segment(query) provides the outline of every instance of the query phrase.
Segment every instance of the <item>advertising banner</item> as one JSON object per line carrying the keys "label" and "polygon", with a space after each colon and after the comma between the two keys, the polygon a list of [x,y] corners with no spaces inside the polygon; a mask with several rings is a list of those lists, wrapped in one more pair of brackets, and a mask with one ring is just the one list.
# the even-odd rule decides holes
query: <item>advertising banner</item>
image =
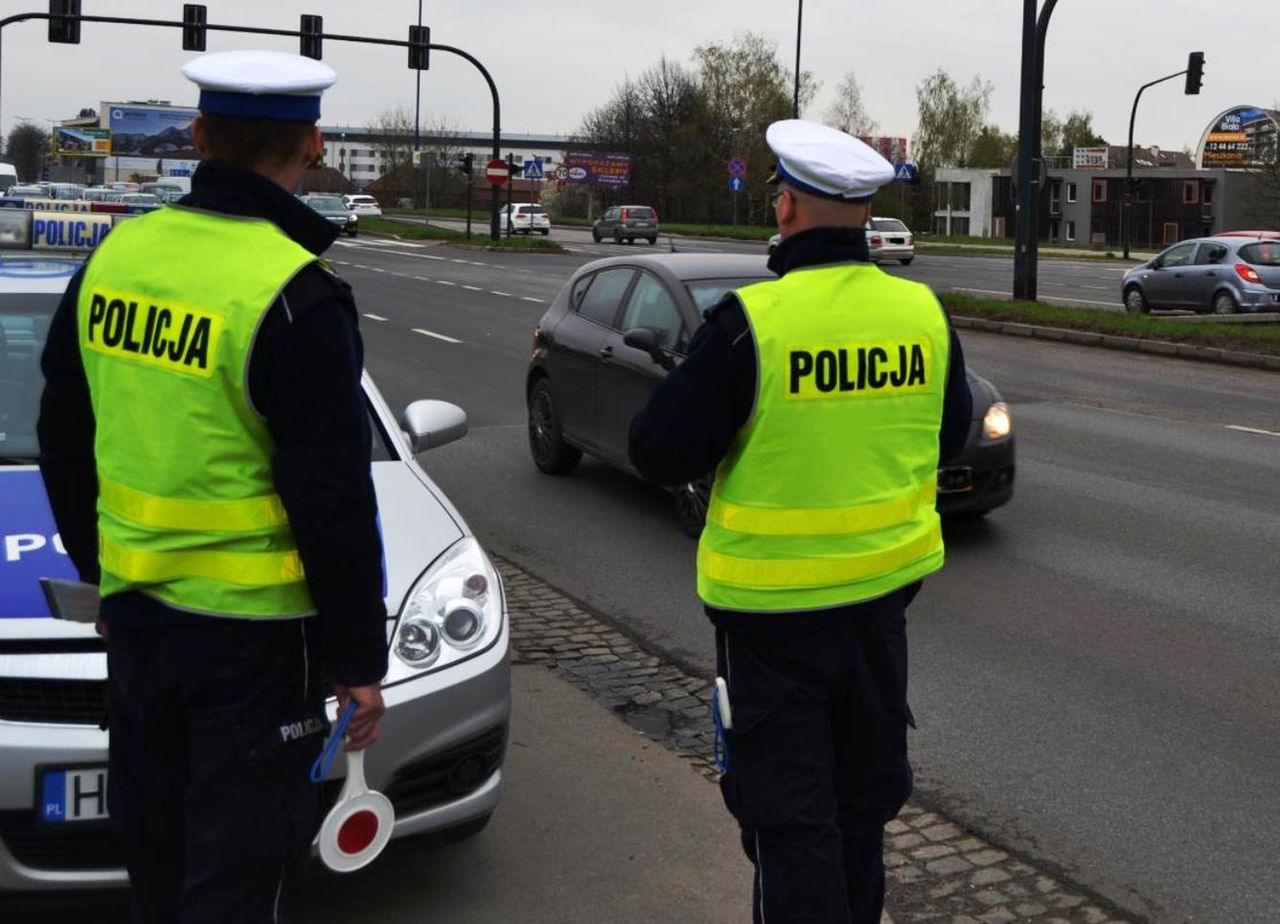
{"label": "advertising banner", "polygon": [[1248,169],[1266,166],[1277,162],[1277,137],[1280,131],[1275,114],[1255,107],[1236,107],[1219,116],[1205,133],[1200,150],[1200,167],[1205,168],[1222,167]]}
{"label": "advertising banner", "polygon": [[1104,170],[1109,168],[1109,158],[1110,148],[1106,146],[1098,146],[1094,147],[1073,147],[1073,169],[1081,170],[1086,169],[1099,169]]}
{"label": "advertising banner", "polygon": [[631,156],[623,154],[597,153],[591,152],[570,152],[565,154],[564,165],[567,171],[567,182],[572,185],[583,185],[612,188],[621,188],[629,185],[632,166]]}
{"label": "advertising banner", "polygon": [[198,160],[191,136],[190,125],[199,112],[195,109],[158,105],[106,104],[113,155],[149,159],[153,165],[157,160]]}
{"label": "advertising banner", "polygon": [[107,157],[111,152],[111,135],[109,130],[100,128],[58,127],[55,131],[55,150],[58,155],[85,157]]}
{"label": "advertising banner", "polygon": [[877,136],[859,136],[859,139],[874,149],[893,165],[898,165],[909,161],[908,150],[908,139],[901,137]]}

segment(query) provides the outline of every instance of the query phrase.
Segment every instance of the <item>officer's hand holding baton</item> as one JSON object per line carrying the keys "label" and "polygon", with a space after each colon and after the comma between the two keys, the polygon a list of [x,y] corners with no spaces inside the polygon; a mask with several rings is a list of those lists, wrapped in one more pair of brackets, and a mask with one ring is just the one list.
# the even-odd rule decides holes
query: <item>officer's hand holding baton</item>
{"label": "officer's hand holding baton", "polygon": [[380,687],[376,684],[364,686],[347,687],[339,684],[334,684],[334,690],[338,700],[338,711],[340,715],[350,701],[356,701],[357,708],[346,729],[346,741],[344,750],[348,752],[359,751],[375,743],[378,739],[378,726],[385,709]]}

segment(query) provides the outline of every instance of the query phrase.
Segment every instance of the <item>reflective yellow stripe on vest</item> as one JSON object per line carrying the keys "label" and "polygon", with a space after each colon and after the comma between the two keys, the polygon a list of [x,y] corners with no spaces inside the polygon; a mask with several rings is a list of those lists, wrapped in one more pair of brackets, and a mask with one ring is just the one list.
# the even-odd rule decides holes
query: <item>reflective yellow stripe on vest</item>
{"label": "reflective yellow stripe on vest", "polygon": [[103,570],[138,584],[157,584],[183,579],[200,578],[221,581],[238,586],[267,588],[305,580],[302,565],[297,551],[271,552],[229,552],[200,549],[185,551],[150,551],[126,547],[105,536],[100,536],[100,559]]}
{"label": "reflective yellow stripe on vest", "polygon": [[936,501],[936,481],[930,481],[916,490],[889,501],[841,508],[816,508],[774,509],[744,506],[723,500],[708,511],[707,519],[716,525],[735,532],[780,536],[829,535],[864,532],[885,528],[915,519],[922,505],[931,507]]}
{"label": "reflective yellow stripe on vest", "polygon": [[841,556],[817,558],[764,559],[735,557],[700,546],[698,556],[698,569],[711,579],[745,587],[799,589],[858,583],[912,564],[927,556],[942,540],[940,525],[935,523],[925,532],[910,542],[887,549]]}
{"label": "reflective yellow stripe on vest", "polygon": [[262,531],[286,525],[288,521],[281,499],[275,494],[237,500],[192,500],[161,497],[133,489],[109,479],[102,479],[99,484],[99,498],[103,508],[112,514],[139,526],[162,529],[241,533]]}

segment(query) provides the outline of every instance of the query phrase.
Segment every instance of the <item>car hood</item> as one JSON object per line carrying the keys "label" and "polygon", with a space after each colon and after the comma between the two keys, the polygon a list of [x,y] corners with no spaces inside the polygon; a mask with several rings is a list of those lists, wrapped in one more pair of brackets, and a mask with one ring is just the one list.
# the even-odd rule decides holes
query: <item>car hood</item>
{"label": "car hood", "polygon": [[[3,537],[3,555],[0,559],[0,639],[68,639],[93,637],[94,627],[51,618],[38,583],[41,577],[77,578],[76,571],[62,550],[37,466],[7,467],[0,468],[0,533]],[[401,461],[374,462],[373,476],[379,509],[379,523],[384,545],[384,596],[390,616],[397,613],[414,582],[430,564],[465,534],[461,522],[428,479],[414,464]]]}
{"label": "car hood", "polygon": [[972,418],[976,420],[984,417],[987,411],[993,403],[1003,400],[999,392],[991,382],[976,374],[971,369],[966,369],[968,383],[972,396]]}

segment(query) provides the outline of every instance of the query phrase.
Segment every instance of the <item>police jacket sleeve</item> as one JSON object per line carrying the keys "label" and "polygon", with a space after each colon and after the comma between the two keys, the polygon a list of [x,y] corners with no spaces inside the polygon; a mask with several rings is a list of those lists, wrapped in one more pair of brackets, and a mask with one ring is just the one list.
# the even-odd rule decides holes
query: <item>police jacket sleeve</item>
{"label": "police jacket sleeve", "polygon": [[754,343],[740,302],[731,293],[706,312],[706,321],[694,335],[686,358],[665,377],[630,424],[628,449],[631,462],[645,479],[660,485],[679,485],[711,473],[728,451],[739,429],[747,422],[754,401],[756,366]]}
{"label": "police jacket sleeve", "polygon": [[37,432],[40,449],[39,465],[61,541],[82,580],[97,584],[100,577],[97,547],[97,480],[94,456],[95,421],[86,377],[78,346],[76,311],[83,272],[82,268],[72,279],[51,321],[41,361],[45,384],[41,397]]}
{"label": "police jacket sleeve", "polygon": [[944,398],[943,415],[939,436],[940,462],[947,462],[960,455],[966,444],[973,414],[972,399],[962,347],[955,330],[951,328],[948,376]]}
{"label": "police jacket sleeve", "polygon": [[350,687],[380,682],[387,668],[386,613],[383,598],[382,551],[371,471],[372,436],[361,383],[363,355],[354,302],[347,284],[315,265],[296,276],[267,314],[250,360],[250,394],[275,439],[274,480],[293,530],[321,625],[326,670],[330,680]]}

